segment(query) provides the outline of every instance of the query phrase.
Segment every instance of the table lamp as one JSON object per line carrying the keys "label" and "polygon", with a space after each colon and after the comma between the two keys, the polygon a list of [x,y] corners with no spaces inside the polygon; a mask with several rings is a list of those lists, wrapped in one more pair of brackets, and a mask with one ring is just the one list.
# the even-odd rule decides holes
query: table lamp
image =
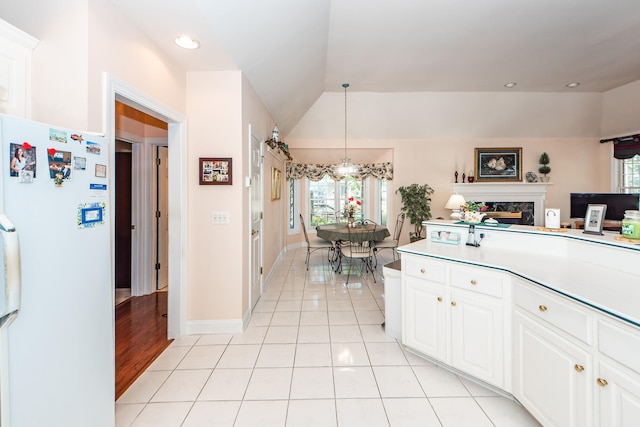
{"label": "table lamp", "polygon": [[445,206],[445,209],[451,209],[452,211],[450,218],[453,220],[460,220],[461,212],[460,213],[461,206],[465,204],[466,202],[462,195],[456,194],[452,194],[449,199]]}

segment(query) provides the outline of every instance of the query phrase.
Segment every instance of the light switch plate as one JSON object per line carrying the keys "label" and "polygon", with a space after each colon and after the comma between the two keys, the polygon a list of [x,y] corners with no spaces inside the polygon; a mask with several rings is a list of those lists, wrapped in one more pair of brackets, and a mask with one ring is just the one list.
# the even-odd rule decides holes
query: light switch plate
{"label": "light switch plate", "polygon": [[212,211],[211,214],[211,223],[214,224],[229,224],[229,212],[219,211]]}

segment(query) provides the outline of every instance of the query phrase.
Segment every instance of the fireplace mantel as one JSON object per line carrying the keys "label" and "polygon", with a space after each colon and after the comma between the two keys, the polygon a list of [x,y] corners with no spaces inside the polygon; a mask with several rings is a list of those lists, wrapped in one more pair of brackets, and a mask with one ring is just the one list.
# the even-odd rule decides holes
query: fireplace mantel
{"label": "fireplace mantel", "polygon": [[551,183],[531,183],[517,182],[503,183],[500,182],[496,183],[476,183],[466,184],[456,183],[452,184],[452,188],[453,194],[460,194],[468,201],[470,200],[488,202],[534,202],[534,207],[535,225],[540,226],[544,224],[544,209],[546,202],[546,195],[547,187]]}

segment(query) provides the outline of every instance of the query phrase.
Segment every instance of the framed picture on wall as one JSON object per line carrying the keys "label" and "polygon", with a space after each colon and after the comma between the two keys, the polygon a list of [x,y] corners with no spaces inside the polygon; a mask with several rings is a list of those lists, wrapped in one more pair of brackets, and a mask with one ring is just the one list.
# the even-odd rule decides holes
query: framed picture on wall
{"label": "framed picture on wall", "polygon": [[199,185],[232,185],[232,158],[199,158]]}
{"label": "framed picture on wall", "polygon": [[271,192],[271,201],[278,200],[281,198],[281,185],[282,187],[281,178],[281,172],[278,168],[272,167],[272,171]]}
{"label": "framed picture on wall", "polygon": [[479,182],[517,182],[522,181],[522,148],[475,148],[475,180]]}
{"label": "framed picture on wall", "polygon": [[584,233],[589,234],[593,234],[602,235],[603,226],[607,205],[603,204],[588,204],[585,216],[584,223]]}

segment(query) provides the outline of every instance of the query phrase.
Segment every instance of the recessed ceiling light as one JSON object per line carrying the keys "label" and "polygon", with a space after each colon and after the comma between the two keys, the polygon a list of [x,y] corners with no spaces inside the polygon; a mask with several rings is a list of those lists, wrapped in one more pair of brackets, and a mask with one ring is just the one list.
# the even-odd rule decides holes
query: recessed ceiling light
{"label": "recessed ceiling light", "polygon": [[516,86],[518,84],[514,82],[511,82],[504,85],[504,86],[508,88],[512,88]]}
{"label": "recessed ceiling light", "polygon": [[574,82],[567,84],[566,87],[571,88],[575,88],[579,86],[581,84],[578,82]]}
{"label": "recessed ceiling light", "polygon": [[175,38],[174,41],[177,45],[183,48],[188,49],[197,49],[200,45],[198,41],[187,35],[182,35]]}

